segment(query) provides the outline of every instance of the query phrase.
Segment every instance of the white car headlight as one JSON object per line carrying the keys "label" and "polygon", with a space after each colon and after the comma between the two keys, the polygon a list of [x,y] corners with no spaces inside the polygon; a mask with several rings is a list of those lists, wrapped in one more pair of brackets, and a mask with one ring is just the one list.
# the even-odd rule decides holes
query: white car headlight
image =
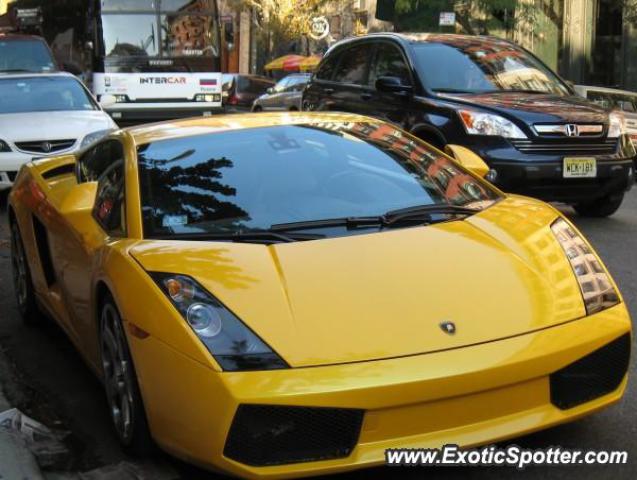
{"label": "white car headlight", "polygon": [[580,287],[587,314],[590,315],[610,307],[619,303],[619,295],[604,268],[595,254],[589,247],[580,234],[563,219],[559,217],[551,226],[552,231],[561,245],[572,267]]}
{"label": "white car headlight", "polygon": [[617,138],[626,133],[626,123],[624,115],[620,112],[614,111],[609,114],[609,125],[608,138]]}
{"label": "white car headlight", "polygon": [[489,113],[463,109],[458,111],[459,115],[468,134],[475,135],[498,136],[515,139],[524,139],[528,138],[524,132],[512,122],[498,115]]}
{"label": "white car headlight", "polygon": [[83,148],[99,140],[114,130],[115,129],[107,129],[93,132],[85,136],[81,143],[80,148]]}

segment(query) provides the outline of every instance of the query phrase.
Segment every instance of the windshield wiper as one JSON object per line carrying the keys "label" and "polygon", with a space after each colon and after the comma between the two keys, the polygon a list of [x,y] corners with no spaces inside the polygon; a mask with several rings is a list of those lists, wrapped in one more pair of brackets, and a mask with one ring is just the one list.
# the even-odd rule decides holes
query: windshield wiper
{"label": "windshield wiper", "polygon": [[40,73],[40,71],[24,69],[2,69],[1,71],[0,69],[0,73]]}
{"label": "windshield wiper", "polygon": [[377,227],[381,228],[394,226],[399,223],[410,219],[419,223],[423,222],[430,223],[433,215],[439,214],[448,215],[469,215],[477,213],[480,210],[454,205],[420,205],[389,211],[382,215],[374,216],[360,216],[314,220],[276,224],[272,225],[268,230],[272,232],[292,232],[296,230],[316,229],[342,226],[350,230],[360,228],[366,228]]}
{"label": "windshield wiper", "polygon": [[448,88],[434,88],[432,89],[434,92],[443,93],[452,93],[465,94],[469,94],[480,93],[479,91],[473,90],[462,89]]}
{"label": "windshield wiper", "polygon": [[553,92],[544,91],[529,89],[502,89],[500,90],[488,91],[488,93],[500,94],[507,93],[519,93],[540,94],[550,94]]}
{"label": "windshield wiper", "polygon": [[386,212],[383,216],[388,227],[404,220],[423,217],[430,219],[432,215],[438,214],[457,215],[471,215],[480,211],[478,210],[461,206],[447,204],[449,205],[421,205],[403,208]]}
{"label": "windshield wiper", "polygon": [[301,241],[317,240],[325,237],[324,235],[316,234],[294,233],[282,233],[266,230],[259,230],[255,231],[243,231],[223,233],[216,233],[201,232],[181,234],[155,236],[154,239],[177,240],[212,241],[225,241],[268,244],[277,243],[287,243]]}

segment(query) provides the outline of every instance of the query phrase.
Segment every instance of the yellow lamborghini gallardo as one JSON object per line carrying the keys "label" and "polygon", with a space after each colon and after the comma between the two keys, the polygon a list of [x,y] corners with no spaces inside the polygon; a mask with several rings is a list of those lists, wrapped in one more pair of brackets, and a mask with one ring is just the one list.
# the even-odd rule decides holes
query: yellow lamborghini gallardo
{"label": "yellow lamborghini gallardo", "polygon": [[488,170],[482,160],[463,147],[449,146],[446,154],[380,120],[351,115],[286,113],[204,118],[137,127],[114,133],[76,155],[31,162],[20,171],[9,198],[13,269],[17,301],[25,321],[34,322],[45,312],[63,328],[104,384],[114,426],[123,446],[136,453],[156,444],[169,453],[205,467],[249,478],[283,478],[343,471],[383,463],[386,448],[482,445],[569,421],[618,401],[625,390],[632,326],[620,293],[598,256],[576,228],[550,205],[528,198],[506,195],[481,178]]}

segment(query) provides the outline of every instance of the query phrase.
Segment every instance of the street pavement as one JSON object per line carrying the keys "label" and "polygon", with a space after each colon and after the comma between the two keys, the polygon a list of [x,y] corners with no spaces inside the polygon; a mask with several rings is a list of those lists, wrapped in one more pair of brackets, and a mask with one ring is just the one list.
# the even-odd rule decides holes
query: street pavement
{"label": "street pavement", "polygon": [[[0,217],[0,387],[12,405],[51,428],[70,431],[66,443],[72,455],[69,467],[81,472],[130,460],[120,450],[110,424],[102,388],[61,331],[52,322],[36,328],[25,327],[21,322],[15,305],[11,281],[7,219],[3,205]],[[572,449],[611,450],[628,450],[628,465],[614,466],[533,467],[517,472],[508,467],[377,468],[329,478],[337,480],[346,478],[365,479],[397,478],[420,479],[510,478],[514,474],[526,479],[561,478],[595,479],[602,478],[637,478],[637,389],[635,381],[631,381],[624,399],[621,403],[585,419],[511,441],[523,447],[536,448],[559,446]],[[637,190],[633,190],[619,212],[609,219],[582,219],[568,208],[564,210],[593,243],[618,283],[633,317],[637,317]],[[155,462],[176,473],[178,478],[193,480],[208,480],[222,478],[191,467],[159,453]],[[635,375],[635,355],[631,362],[631,373]]]}

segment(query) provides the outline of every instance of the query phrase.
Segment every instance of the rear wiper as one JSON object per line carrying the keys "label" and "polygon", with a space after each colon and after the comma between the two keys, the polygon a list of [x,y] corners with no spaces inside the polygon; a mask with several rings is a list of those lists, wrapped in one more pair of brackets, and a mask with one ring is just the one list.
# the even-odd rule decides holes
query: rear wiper
{"label": "rear wiper", "polygon": [[266,230],[260,230],[256,231],[243,231],[224,233],[212,233],[202,232],[183,234],[157,236],[152,238],[158,239],[177,240],[212,241],[225,241],[268,244],[277,243],[287,243],[301,241],[317,240],[325,237],[324,235],[299,233],[282,233]]}

